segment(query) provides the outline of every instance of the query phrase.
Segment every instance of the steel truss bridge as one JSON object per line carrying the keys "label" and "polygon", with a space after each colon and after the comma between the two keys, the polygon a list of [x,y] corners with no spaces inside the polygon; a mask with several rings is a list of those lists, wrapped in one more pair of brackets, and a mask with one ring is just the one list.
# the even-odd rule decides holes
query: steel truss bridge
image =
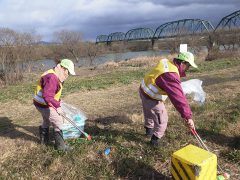
{"label": "steel truss bridge", "polygon": [[123,41],[127,42],[132,41],[151,41],[153,45],[155,41],[165,39],[180,37],[189,36],[208,36],[213,33],[221,31],[238,30],[240,29],[240,10],[228,15],[222,18],[215,29],[209,21],[198,19],[184,19],[165,23],[159,26],[155,31],[149,28],[140,28],[132,29],[125,33],[121,32],[117,32],[106,35],[99,35],[96,39],[96,43],[105,43],[110,44],[113,42],[118,42]]}
{"label": "steel truss bridge", "polygon": [[237,11],[236,11],[222,18],[220,22],[218,24],[215,29],[215,31],[223,30],[224,28],[224,30],[239,29],[240,27],[240,10],[239,10]]}

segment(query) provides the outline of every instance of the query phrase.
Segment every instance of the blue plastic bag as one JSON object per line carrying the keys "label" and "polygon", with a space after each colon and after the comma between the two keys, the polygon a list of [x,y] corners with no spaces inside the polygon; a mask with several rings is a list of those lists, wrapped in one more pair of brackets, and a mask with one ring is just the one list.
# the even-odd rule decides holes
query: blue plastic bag
{"label": "blue plastic bag", "polygon": [[[81,110],[71,105],[64,103],[62,103],[61,106],[63,112],[65,116],[73,121],[80,129],[84,131],[85,122],[87,118],[84,112]],[[82,133],[75,127],[66,119],[64,119],[63,128],[62,127],[63,134],[63,138],[65,139],[69,139],[76,138],[80,137]]]}

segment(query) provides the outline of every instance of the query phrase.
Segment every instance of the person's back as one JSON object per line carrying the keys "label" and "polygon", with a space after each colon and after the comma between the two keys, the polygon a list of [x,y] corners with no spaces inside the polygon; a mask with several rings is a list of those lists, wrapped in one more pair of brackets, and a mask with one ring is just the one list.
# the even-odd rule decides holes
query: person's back
{"label": "person's back", "polygon": [[177,67],[175,66],[173,62],[167,59],[161,59],[157,65],[148,73],[145,76],[141,84],[141,88],[144,92],[146,94],[151,98],[157,100],[161,101],[165,101],[167,97],[167,93],[157,85],[157,78],[160,77],[166,73],[175,73],[179,75]]}

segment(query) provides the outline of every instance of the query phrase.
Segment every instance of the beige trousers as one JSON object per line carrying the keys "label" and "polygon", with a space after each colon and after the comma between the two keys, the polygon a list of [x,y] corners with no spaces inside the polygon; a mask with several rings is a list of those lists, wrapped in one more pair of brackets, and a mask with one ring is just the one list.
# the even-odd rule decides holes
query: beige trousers
{"label": "beige trousers", "polygon": [[167,111],[163,102],[151,99],[144,96],[141,91],[139,91],[142,102],[144,117],[145,122],[144,123],[144,127],[151,128],[153,128],[153,133],[156,137],[161,138],[164,134],[167,127],[168,120],[168,116]]}
{"label": "beige trousers", "polygon": [[62,116],[59,115],[56,111],[56,110],[50,107],[51,108],[43,108],[35,106],[37,110],[41,113],[43,119],[42,124],[42,128],[47,128],[52,124],[53,127],[55,131],[59,131],[62,130],[63,124],[63,120]]}

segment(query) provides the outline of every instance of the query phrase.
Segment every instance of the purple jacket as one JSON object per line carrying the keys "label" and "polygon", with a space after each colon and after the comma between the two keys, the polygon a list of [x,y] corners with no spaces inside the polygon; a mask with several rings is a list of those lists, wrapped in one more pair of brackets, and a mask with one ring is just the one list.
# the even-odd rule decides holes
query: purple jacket
{"label": "purple jacket", "polygon": [[[41,76],[40,83],[43,90],[43,97],[47,104],[50,103],[56,108],[60,107],[60,101],[55,100],[54,97],[60,89],[60,82],[58,78],[55,74],[50,73],[46,75],[42,77]],[[34,105],[38,106],[39,107],[46,108],[49,107],[44,105],[37,103],[39,102],[34,101]]]}
{"label": "purple jacket", "polygon": [[[187,119],[191,119],[192,117],[192,112],[190,108],[186,98],[184,94],[181,86],[181,82],[179,77],[177,73],[170,72],[166,72],[158,77],[157,78],[155,82],[157,86],[166,92],[170,100],[174,106],[181,115],[182,118]],[[180,63],[179,65],[174,58],[173,62],[177,67],[179,71],[180,77],[185,77],[186,75]]]}

